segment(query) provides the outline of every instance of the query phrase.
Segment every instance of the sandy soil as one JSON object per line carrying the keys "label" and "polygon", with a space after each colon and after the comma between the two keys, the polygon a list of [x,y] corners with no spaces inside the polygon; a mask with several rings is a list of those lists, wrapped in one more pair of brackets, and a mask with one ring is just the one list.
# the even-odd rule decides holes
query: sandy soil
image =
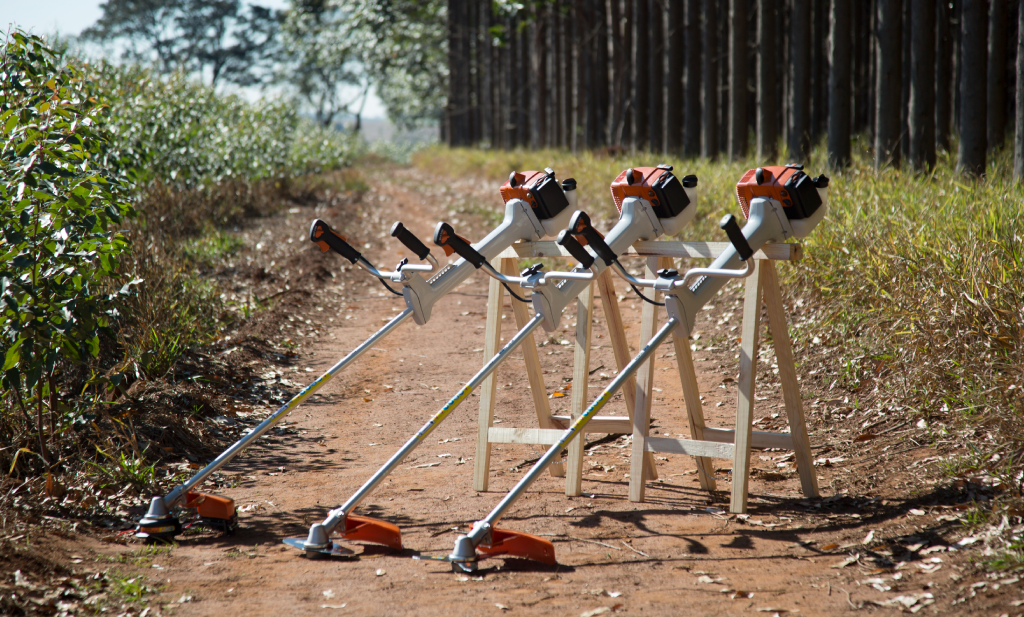
{"label": "sandy soil", "polygon": [[[788,453],[754,451],[748,516],[727,515],[731,461],[716,460],[717,493],[702,492],[690,457],[658,457],[660,480],[649,484],[645,503],[628,502],[629,438],[614,438],[587,450],[582,498],[566,498],[563,480],[544,476],[504,519],[502,526],[551,538],[559,563],[553,568],[518,559],[484,561],[478,576],[455,575],[445,563],[413,560],[412,555],[442,556],[451,550],[456,534],[491,509],[543,450],[535,445],[500,445],[493,448],[490,490],[480,494],[471,488],[479,396],[471,396],[357,511],[400,525],[406,551],[352,543],[355,559],[310,560],[280,541],[300,535],[356,489],[481,366],[487,280],[479,273],[436,307],[431,322],[420,328],[410,321],[290,416],[285,426],[231,463],[210,490],[232,496],[241,510],[241,529],[231,537],[202,531],[185,535],[176,547],[148,558],[140,569],[158,590],[149,603],[157,613],[180,615],[244,614],[249,615],[596,615],[615,612],[650,615],[837,614],[856,610],[934,614],[1015,614],[1021,584],[984,576],[972,568],[970,547],[956,544],[966,533],[954,520],[977,487],[936,481],[928,464],[937,452],[898,417],[873,423],[856,413],[849,397],[816,372],[813,350],[796,350],[822,496],[806,500]],[[313,216],[331,217],[312,207],[296,208],[273,224],[295,237],[302,264],[326,267],[322,290],[292,309],[305,338],[288,380],[302,383],[321,373],[405,306],[333,256],[297,244]],[[359,207],[373,216],[358,229],[375,230],[366,252],[387,266],[404,254],[399,244],[379,236],[398,218],[425,241],[437,219],[457,220],[456,230],[476,240],[491,224],[466,205],[498,208],[497,190],[472,179],[424,188],[421,171],[393,170],[366,171],[372,188]],[[741,286],[731,285],[697,321],[694,353],[709,426],[734,425]],[[683,436],[688,432],[670,343],[657,352],[653,416],[656,433]],[[497,371],[499,394],[495,416],[503,426],[531,427],[536,424],[520,351]],[[556,335],[537,334],[548,393],[561,392],[572,372],[572,349],[558,343],[569,338],[575,311],[570,309]],[[770,350],[761,355],[755,416],[762,431],[785,428],[785,414]],[[599,302],[592,365],[591,399],[608,383],[614,363]],[[630,292],[620,303],[634,350],[638,347],[641,302]],[[568,412],[570,396],[550,398],[553,412]],[[139,550],[96,544],[84,548],[100,553]],[[503,338],[515,333],[511,311],[505,307]],[[604,413],[626,415],[620,394]],[[805,309],[790,305],[794,320]]]}

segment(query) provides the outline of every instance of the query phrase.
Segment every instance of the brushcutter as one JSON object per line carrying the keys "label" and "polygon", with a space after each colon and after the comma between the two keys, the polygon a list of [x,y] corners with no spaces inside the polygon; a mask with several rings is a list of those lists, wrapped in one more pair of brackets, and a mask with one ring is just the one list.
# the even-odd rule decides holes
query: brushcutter
{"label": "brushcutter", "polygon": [[[691,192],[696,188],[696,176],[687,176],[682,183],[672,174],[669,165],[635,172],[636,184],[648,184],[648,178],[659,182],[658,211],[650,202],[635,200],[622,207],[620,219],[605,239],[590,226],[588,217],[581,211],[574,212],[569,229],[558,234],[558,241],[582,262],[570,272],[544,272],[537,266],[526,269],[519,278],[502,275],[491,266],[487,258],[457,234],[449,224],[441,221],[435,230],[434,241],[440,246],[449,248],[475,267],[480,268],[506,285],[515,284],[531,289],[535,315],[459,391],[368,480],[340,507],[331,511],[323,522],[312,525],[306,538],[288,538],[284,543],[304,551],[307,556],[348,555],[350,551],[331,540],[331,534],[340,528],[344,530],[339,535],[347,539],[379,543],[398,549],[402,548],[400,530],[389,523],[351,514],[361,501],[386,477],[540,325],[549,331],[556,329],[566,304],[582,292],[607,265],[606,259],[616,263],[613,246],[622,252],[636,241],[678,232],[695,215]],[[531,540],[524,535],[520,540],[509,539],[502,547],[506,554],[532,554]],[[605,258],[598,260],[580,245],[571,232],[576,229]]]}
{"label": "brushcutter", "polygon": [[[753,252],[769,242],[805,237],[826,215],[828,178],[822,175],[812,180],[796,166],[759,168],[746,173],[737,185],[737,197],[748,220],[742,231],[731,214],[720,221],[732,244],[709,268],[690,269],[682,278],[675,269],[659,269],[657,279],[638,279],[618,268],[619,274],[633,285],[653,288],[664,292],[668,320],[636,356],[624,367],[586,410],[563,434],[485,518],[475,523],[470,533],[458,536],[452,553],[440,560],[450,561],[455,572],[475,572],[482,558],[503,555],[524,557],[552,565],[556,564],[553,543],[538,536],[497,528],[500,518],[582,430],[632,374],[648,360],[662,342],[678,328],[684,337],[691,331],[696,314],[730,278],[742,278],[753,273]],[[623,212],[630,202],[645,201],[634,193],[624,193],[620,175],[612,186],[612,191],[624,195]],[[691,287],[686,284],[695,277],[696,281]],[[735,269],[741,263],[745,263],[745,269]]]}
{"label": "brushcutter", "polygon": [[[332,378],[410,317],[420,326],[426,323],[436,302],[472,275],[479,266],[461,258],[426,279],[421,274],[435,271],[437,263],[426,246],[398,221],[390,233],[428,265],[410,264],[404,258],[393,271],[380,271],[324,221],[314,220],[310,229],[310,239],[324,251],[332,250],[376,277],[393,293],[398,293],[388,285],[387,281],[400,285],[407,308],[343,358],[186,482],[164,496],[153,497],[148,511],[136,527],[136,536],[152,541],[169,541],[182,531],[182,524],[171,508],[179,507],[196,509],[200,522],[227,532],[233,532],[237,526],[234,502],[229,498],[203,493],[195,490],[213,473],[226,464]],[[491,260],[516,241],[535,241],[555,234],[565,226],[576,202],[575,181],[567,178],[560,186],[552,169],[541,171],[513,172],[501,189],[506,212],[502,223],[473,247],[474,253]],[[391,536],[387,524],[350,517],[345,528],[357,538]],[[445,247],[447,256],[453,254],[449,247]]]}

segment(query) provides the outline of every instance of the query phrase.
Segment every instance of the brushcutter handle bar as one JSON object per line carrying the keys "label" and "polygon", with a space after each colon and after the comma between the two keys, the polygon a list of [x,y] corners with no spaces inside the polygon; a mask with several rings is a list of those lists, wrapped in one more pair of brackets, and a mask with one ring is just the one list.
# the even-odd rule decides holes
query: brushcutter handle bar
{"label": "brushcutter handle bar", "polygon": [[616,255],[604,240],[603,235],[594,228],[588,215],[583,210],[577,210],[570,219],[569,228],[578,241],[580,236],[582,236],[586,244],[590,244],[597,254],[609,266],[618,259]]}
{"label": "brushcutter handle bar", "polygon": [[738,255],[743,261],[747,261],[754,253],[738,224],[734,216],[730,214],[722,218],[720,222],[720,226],[726,233],[730,241],[736,250]]}
{"label": "brushcutter handle bar", "polygon": [[457,235],[449,224],[444,222],[439,222],[435,230],[434,237],[434,243],[443,248],[446,254],[450,256],[454,252],[478,269],[484,265],[487,261],[480,253],[473,249],[468,240]]}
{"label": "brushcutter handle bar", "polygon": [[362,257],[360,253],[348,243],[341,235],[336,232],[325,222],[319,219],[315,219],[312,224],[310,230],[310,240],[318,245],[323,253],[332,250],[348,260],[354,264]]}
{"label": "brushcutter handle bar", "polygon": [[424,260],[430,253],[429,249],[412,233],[399,221],[393,225],[390,232],[391,236],[398,239],[402,244],[416,255],[420,260]]}
{"label": "brushcutter handle bar", "polygon": [[584,268],[589,269],[592,265],[594,261],[594,257],[578,242],[569,229],[561,231],[556,239],[556,243],[566,249],[580,264]]}

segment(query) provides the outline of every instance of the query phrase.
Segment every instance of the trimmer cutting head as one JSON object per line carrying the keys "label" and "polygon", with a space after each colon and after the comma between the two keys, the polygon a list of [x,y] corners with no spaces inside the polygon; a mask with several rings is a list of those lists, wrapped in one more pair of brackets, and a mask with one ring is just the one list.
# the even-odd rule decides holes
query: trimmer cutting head
{"label": "trimmer cutting head", "polygon": [[[195,491],[190,491],[185,494],[185,503],[180,507],[197,510],[198,520],[192,524],[202,526],[229,534],[234,533],[238,527],[238,519],[233,499]],[[163,497],[154,497],[146,514],[139,522],[134,535],[149,542],[170,542],[184,530],[179,518],[171,513]]]}
{"label": "trimmer cutting head", "polygon": [[514,557],[527,559],[553,566],[557,564],[554,547],[550,541],[534,535],[516,531],[494,528],[489,532],[489,538],[474,547],[472,538],[468,535],[460,535],[457,539],[452,553],[447,556],[432,559],[450,562],[454,573],[471,573],[478,570],[480,560],[491,557]]}
{"label": "trimmer cutting head", "polygon": [[163,497],[158,496],[153,498],[146,514],[138,523],[134,535],[139,538],[151,543],[170,543],[182,530],[182,526],[178,518],[169,512]]}
{"label": "trimmer cutting head", "polygon": [[[345,528],[338,536],[347,540],[384,545],[399,551],[403,549],[400,529],[393,524],[369,517],[354,515],[346,515],[344,521]],[[350,556],[354,554],[351,550],[345,549],[330,539],[330,532],[324,524],[316,523],[310,527],[307,538],[289,538],[284,540],[285,544],[304,551],[308,557],[331,556]]]}

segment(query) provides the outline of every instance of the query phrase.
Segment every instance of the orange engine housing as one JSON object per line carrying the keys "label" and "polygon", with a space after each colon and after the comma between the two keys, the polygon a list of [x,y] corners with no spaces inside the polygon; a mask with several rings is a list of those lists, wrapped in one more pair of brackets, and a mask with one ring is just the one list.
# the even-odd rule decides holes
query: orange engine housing
{"label": "orange engine housing", "polygon": [[[617,209],[621,214],[622,203],[628,197],[635,197],[650,200],[656,196],[653,186],[655,180],[669,171],[660,167],[636,167],[622,171],[613,181],[610,186],[611,194]],[[631,172],[635,175],[632,183],[628,182],[626,176]]]}
{"label": "orange engine housing", "polygon": [[619,174],[610,185],[611,196],[620,214],[624,200],[629,197],[641,198],[650,202],[656,215],[660,218],[666,219],[675,217],[691,203],[684,187],[696,187],[696,176],[683,177],[682,182],[672,173],[672,166],[663,164],[655,167],[637,167],[628,169]]}
{"label": "orange engine housing", "polygon": [[736,184],[736,196],[745,217],[749,217],[750,202],[755,198],[769,198],[781,203],[789,219],[802,219],[810,217],[822,203],[816,188],[824,181],[826,187],[828,179],[823,176],[816,180],[810,178],[799,165],[762,167],[748,170]]}
{"label": "orange engine housing", "polygon": [[513,171],[509,178],[500,188],[500,193],[504,203],[508,203],[511,199],[521,199],[527,202],[540,220],[546,220],[556,217],[568,204],[568,200],[563,190],[559,185],[552,172],[548,171],[529,171],[519,172]]}

